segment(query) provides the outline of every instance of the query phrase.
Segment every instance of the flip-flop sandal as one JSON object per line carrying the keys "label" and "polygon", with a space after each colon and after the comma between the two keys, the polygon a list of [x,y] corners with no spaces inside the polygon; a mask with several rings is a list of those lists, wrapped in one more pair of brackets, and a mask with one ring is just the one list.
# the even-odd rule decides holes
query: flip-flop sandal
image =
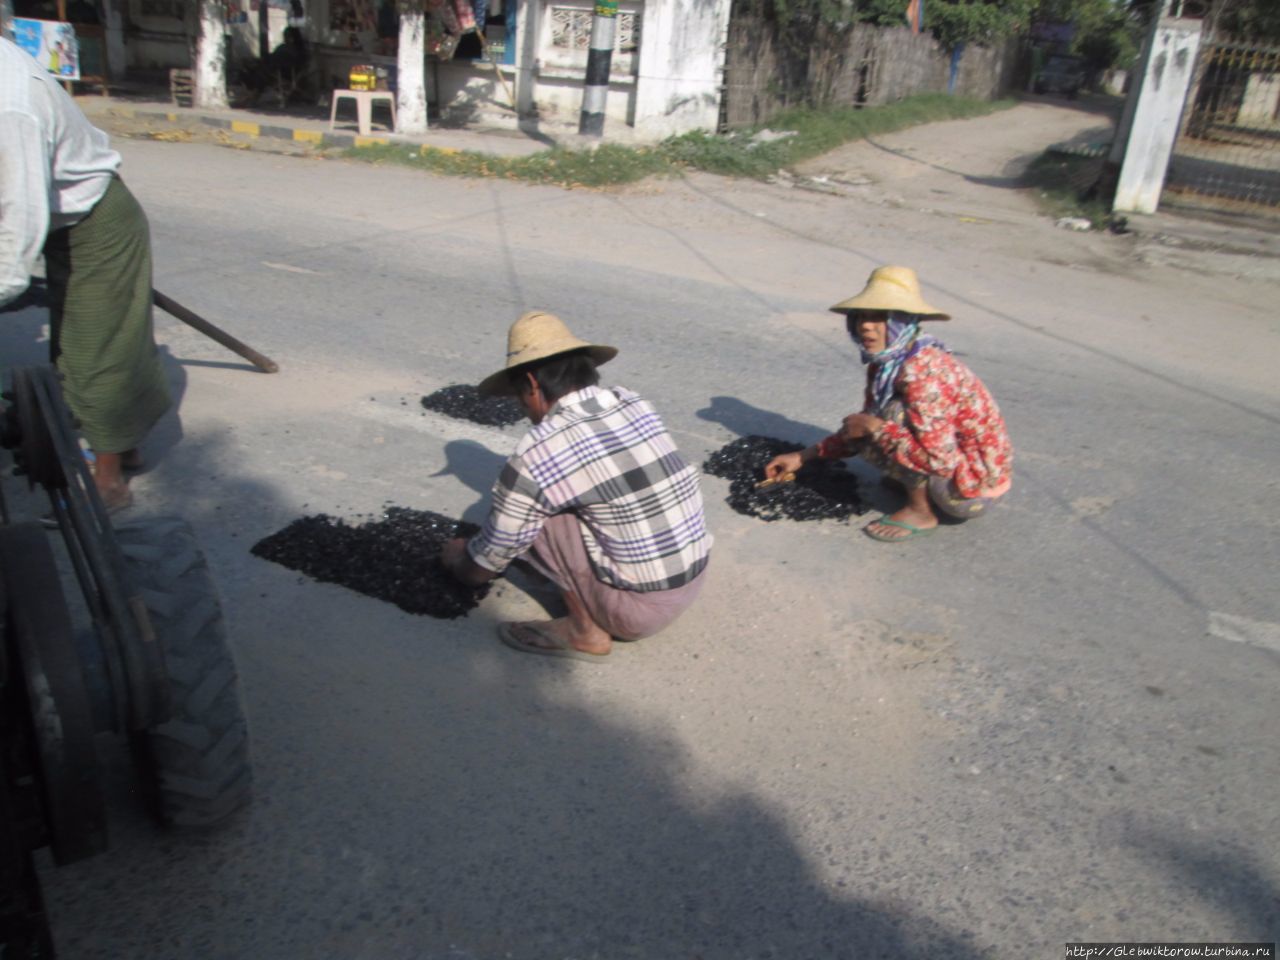
{"label": "flip-flop sandal", "polygon": [[[880,542],[892,543],[903,542],[916,538],[925,536],[934,532],[937,528],[920,528],[885,516],[867,525],[863,530],[869,537]],[[876,532],[872,528],[876,526],[891,526],[907,530],[909,532],[904,536],[891,536]]]}
{"label": "flip-flop sandal", "polygon": [[[542,629],[537,622],[504,622],[499,625],[498,631],[501,642],[512,649],[526,653],[598,663],[607,662],[608,654],[593,654],[578,650],[568,645],[566,641]],[[548,642],[554,646],[540,646],[521,639],[517,634],[517,630],[527,630],[541,640]]]}

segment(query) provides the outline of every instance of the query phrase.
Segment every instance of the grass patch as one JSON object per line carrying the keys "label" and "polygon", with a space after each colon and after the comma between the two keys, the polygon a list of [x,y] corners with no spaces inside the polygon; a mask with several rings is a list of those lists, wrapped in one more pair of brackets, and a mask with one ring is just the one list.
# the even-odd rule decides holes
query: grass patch
{"label": "grass patch", "polygon": [[[864,108],[799,109],[787,111],[772,120],[766,127],[719,136],[697,132],[670,139],[662,145],[675,162],[712,173],[762,179],[784,168],[822,154],[845,143],[926,123],[985,115],[1014,106],[1014,100],[988,101],[938,94],[923,94],[880,107]],[[766,141],[759,137],[760,129],[795,132],[793,136]]]}
{"label": "grass patch", "polygon": [[1024,184],[1033,189],[1042,210],[1050,217],[1081,217],[1090,220],[1095,228],[1106,228],[1112,220],[1111,199],[1098,185],[1104,164],[1104,158],[1075,156],[1050,150],[1045,152],[1030,164],[1024,176]]}
{"label": "grass patch", "polygon": [[[402,144],[378,144],[345,150],[346,156],[366,162],[401,164],[450,175],[503,178],[570,187],[602,187],[629,184],[653,175],[673,175],[687,167],[721,175],[764,179],[779,170],[828,151],[845,143],[930,122],[986,115],[1013,105],[1014,100],[989,101],[927,93],[885,106],[858,110],[846,108],[792,110],[783,113],[764,128],[719,135],[697,132],[671,138],[653,147],[632,147],[607,143],[590,150],[555,149],[525,157],[511,157]],[[791,135],[772,139],[760,135],[762,129],[779,132],[788,131]]]}
{"label": "grass patch", "polygon": [[505,157],[491,154],[400,144],[376,144],[345,150],[346,156],[369,163],[395,163],[443,174],[480,178],[493,177],[569,187],[602,187],[632,183],[649,176],[675,173],[672,163],[658,148],[635,148],[605,143],[593,150],[568,150],[559,148],[524,157]]}

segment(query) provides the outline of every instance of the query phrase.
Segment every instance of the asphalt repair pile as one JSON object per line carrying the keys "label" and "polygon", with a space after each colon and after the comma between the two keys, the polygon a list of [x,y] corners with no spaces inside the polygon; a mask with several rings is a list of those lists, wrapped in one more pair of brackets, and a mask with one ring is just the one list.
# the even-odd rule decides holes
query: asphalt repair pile
{"label": "asphalt repair pile", "polygon": [[443,544],[454,537],[469,537],[479,529],[474,525],[431,512],[388,506],[382,520],[353,526],[324,514],[300,518],[251,547],[252,554],[300,572],[319,581],[333,583],[393,604],[410,613],[448,619],[464,616],[488,593],[488,584],[475,589],[459,583],[439,562]]}
{"label": "asphalt repair pile", "polygon": [[788,519],[797,521],[812,520],[847,520],[866,511],[859,493],[857,480],[840,461],[815,461],[805,465],[797,474],[794,481],[757,487],[764,477],[764,466],[778,454],[801,451],[804,446],[772,438],[753,435],[733,441],[710,455],[703,466],[704,472],[731,481],[727,503],[737,512],[769,521]]}
{"label": "asphalt repair pile", "polygon": [[454,418],[473,422],[481,425],[502,427],[519,422],[524,416],[519,404],[511,397],[489,397],[481,395],[476,386],[459,384],[445,387],[421,398],[421,404],[425,409],[441,413]]}

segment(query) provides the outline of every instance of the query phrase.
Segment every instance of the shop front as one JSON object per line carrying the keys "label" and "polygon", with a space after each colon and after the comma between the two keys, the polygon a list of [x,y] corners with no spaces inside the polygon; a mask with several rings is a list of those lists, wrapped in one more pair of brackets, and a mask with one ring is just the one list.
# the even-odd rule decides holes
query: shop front
{"label": "shop front", "polygon": [[[208,76],[210,84],[224,71],[231,106],[253,106],[269,94],[282,106],[329,107],[333,91],[349,88],[353,69],[371,67],[378,87],[396,92],[400,68],[408,71],[417,63],[416,53],[400,66],[402,18],[397,0],[79,0],[65,0],[96,9],[106,25],[108,48],[115,33],[123,61],[133,70],[169,72],[170,68],[193,69],[191,38],[202,34],[225,37],[221,61]],[[564,130],[577,128],[595,10],[592,0],[424,0],[425,25],[421,72],[430,118],[448,123],[531,124]],[[654,139],[695,129],[715,129],[718,120],[730,0],[619,0],[606,110],[606,137]],[[15,4],[53,3],[57,0],[15,0]]]}

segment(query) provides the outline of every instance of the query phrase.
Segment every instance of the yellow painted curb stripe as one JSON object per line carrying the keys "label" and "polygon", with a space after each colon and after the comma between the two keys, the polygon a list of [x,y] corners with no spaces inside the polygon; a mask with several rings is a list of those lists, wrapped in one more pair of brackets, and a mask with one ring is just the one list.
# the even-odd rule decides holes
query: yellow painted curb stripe
{"label": "yellow painted curb stripe", "polygon": [[248,134],[252,136],[259,136],[260,132],[260,125],[256,122],[233,120],[231,123],[231,130],[234,132]]}
{"label": "yellow painted curb stripe", "polygon": [[296,141],[302,141],[314,143],[321,143],[323,139],[323,133],[318,131],[300,130],[293,130],[293,139]]}
{"label": "yellow painted curb stripe", "polygon": [[390,142],[387,138],[367,137],[356,136],[354,139],[354,146],[358,148],[379,145],[386,145]]}
{"label": "yellow painted curb stripe", "polygon": [[461,154],[461,150],[457,148],[447,147],[437,147],[423,146],[420,151],[420,155],[427,155],[431,153],[435,153],[453,156]]}

